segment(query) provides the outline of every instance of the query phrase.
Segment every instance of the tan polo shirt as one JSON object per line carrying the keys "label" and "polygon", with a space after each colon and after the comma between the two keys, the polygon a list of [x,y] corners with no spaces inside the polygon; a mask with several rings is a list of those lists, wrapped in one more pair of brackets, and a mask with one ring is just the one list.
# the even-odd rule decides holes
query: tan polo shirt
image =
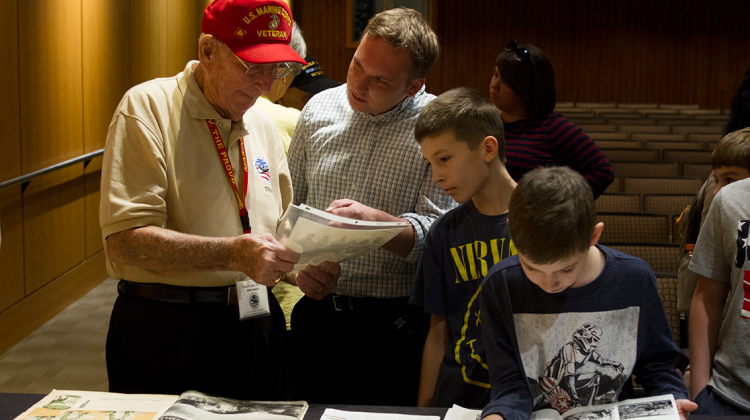
{"label": "tan polo shirt", "polygon": [[[253,233],[274,233],[279,220],[292,199],[292,189],[285,153],[276,128],[264,113],[251,107],[240,124],[221,118],[204,97],[193,75],[192,66],[197,62],[189,62],[183,72],[174,77],[157,79],[135,86],[127,92],[119,105],[109,126],[103,160],[100,211],[100,223],[105,250],[107,236],[126,229],[151,225],[195,235],[214,237],[232,237],[242,234],[238,203],[211,136],[205,119],[214,119],[227,149],[241,190],[243,173],[238,140],[243,136],[249,165],[248,189],[245,201]],[[192,286],[222,286],[234,284],[234,272],[209,272],[175,275],[168,275],[120,263],[113,263],[107,259],[107,271],[112,278],[140,282]]]}

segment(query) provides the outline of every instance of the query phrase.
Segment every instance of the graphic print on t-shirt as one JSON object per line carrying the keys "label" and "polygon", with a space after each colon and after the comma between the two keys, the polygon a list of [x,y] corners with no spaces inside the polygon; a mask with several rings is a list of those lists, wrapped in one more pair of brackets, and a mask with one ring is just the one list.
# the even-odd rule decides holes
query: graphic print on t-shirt
{"label": "graphic print on t-shirt", "polygon": [[519,348],[525,372],[530,385],[535,409],[551,407],[562,413],[574,407],[616,402],[620,389],[629,378],[635,364],[639,313],[639,307],[631,307],[619,310],[587,313],[538,314],[514,314],[514,321]]}
{"label": "graphic print on t-shirt", "polygon": [[[736,242],[736,251],[735,266],[738,268],[742,268],[748,259],[748,253],[750,252],[749,239],[750,221],[746,220],[740,220],[738,224],[738,230]],[[746,319],[750,319],[750,270],[744,270],[743,275],[743,285],[744,297],[741,314],[742,318]]]}
{"label": "graphic print on t-shirt", "polygon": [[[454,348],[454,356],[457,363],[461,366],[463,379],[466,383],[490,389],[488,367],[484,358],[484,350],[482,342],[478,339],[481,328],[479,301],[478,297],[481,290],[480,285],[467,305],[463,320],[461,335]],[[478,241],[450,249],[456,274],[456,283],[468,281],[481,281],[492,266],[503,259],[516,254],[516,249],[512,241],[506,238],[492,239],[489,244],[483,241]]]}

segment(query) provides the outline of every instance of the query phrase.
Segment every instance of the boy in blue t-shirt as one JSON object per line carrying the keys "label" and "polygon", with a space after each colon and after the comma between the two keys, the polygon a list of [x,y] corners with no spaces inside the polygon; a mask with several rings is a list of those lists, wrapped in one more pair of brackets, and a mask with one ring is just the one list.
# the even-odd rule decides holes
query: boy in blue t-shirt
{"label": "boy in blue t-shirt", "polygon": [[482,279],[492,265],[516,252],[506,234],[506,214],[510,196],[516,184],[505,168],[503,123],[493,103],[481,93],[467,88],[458,88],[444,93],[425,107],[415,125],[415,137],[421,147],[424,158],[431,164],[434,181],[461,205],[447,213],[432,225],[426,237],[422,256],[418,268],[410,303],[423,306],[425,311],[431,314],[431,324],[424,350],[418,402],[420,406],[450,407],[454,404],[481,409],[489,400],[489,377],[481,345],[477,296]]}
{"label": "boy in blue t-shirt", "polygon": [[604,226],[597,222],[593,195],[585,179],[567,166],[534,169],[521,179],[511,198],[508,213],[508,230],[518,253],[494,266],[483,281],[480,302],[482,309],[482,330],[493,395],[481,414],[486,419],[527,420],[533,410],[553,408],[562,413],[574,407],[613,403],[633,396],[632,374],[649,396],[673,394],[682,419],[698,406],[687,400],[687,389],[672,362],[679,354],[657,288],[656,279],[650,267],[642,260],[597,244]]}

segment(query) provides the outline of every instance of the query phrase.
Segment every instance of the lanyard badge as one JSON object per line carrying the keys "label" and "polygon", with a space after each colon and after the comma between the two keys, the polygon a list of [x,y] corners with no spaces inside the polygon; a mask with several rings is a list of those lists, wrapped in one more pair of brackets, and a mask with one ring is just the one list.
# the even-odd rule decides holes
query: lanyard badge
{"label": "lanyard badge", "polygon": [[[251,234],[251,228],[245,202],[248,186],[248,165],[246,151],[244,145],[244,139],[239,139],[240,152],[242,160],[244,173],[243,178],[243,191],[241,195],[238,189],[234,172],[227,151],[218,129],[213,119],[206,120],[220,159],[235,193],[239,207],[239,214],[244,234]],[[255,283],[252,279],[237,272],[235,278],[240,316],[241,320],[270,315],[270,310],[266,286]]]}

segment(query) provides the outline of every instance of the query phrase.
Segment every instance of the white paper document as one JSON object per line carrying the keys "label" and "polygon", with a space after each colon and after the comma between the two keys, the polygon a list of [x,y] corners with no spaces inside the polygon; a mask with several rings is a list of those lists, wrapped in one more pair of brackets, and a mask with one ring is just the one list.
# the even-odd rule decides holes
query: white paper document
{"label": "white paper document", "polygon": [[327,408],[320,420],[440,420],[440,416],[433,416],[411,415],[387,413],[355,412],[338,410]]}
{"label": "white paper document", "polygon": [[341,262],[370,252],[380,247],[401,232],[410,223],[406,222],[376,222],[364,221],[337,216],[303,205],[297,206],[291,205],[277,230],[276,239],[290,250],[294,251],[300,255],[300,259],[291,273],[296,273],[311,264],[316,265],[326,261]]}
{"label": "white paper document", "polygon": [[445,420],[480,420],[481,416],[481,410],[468,409],[455,404],[446,412]]}

